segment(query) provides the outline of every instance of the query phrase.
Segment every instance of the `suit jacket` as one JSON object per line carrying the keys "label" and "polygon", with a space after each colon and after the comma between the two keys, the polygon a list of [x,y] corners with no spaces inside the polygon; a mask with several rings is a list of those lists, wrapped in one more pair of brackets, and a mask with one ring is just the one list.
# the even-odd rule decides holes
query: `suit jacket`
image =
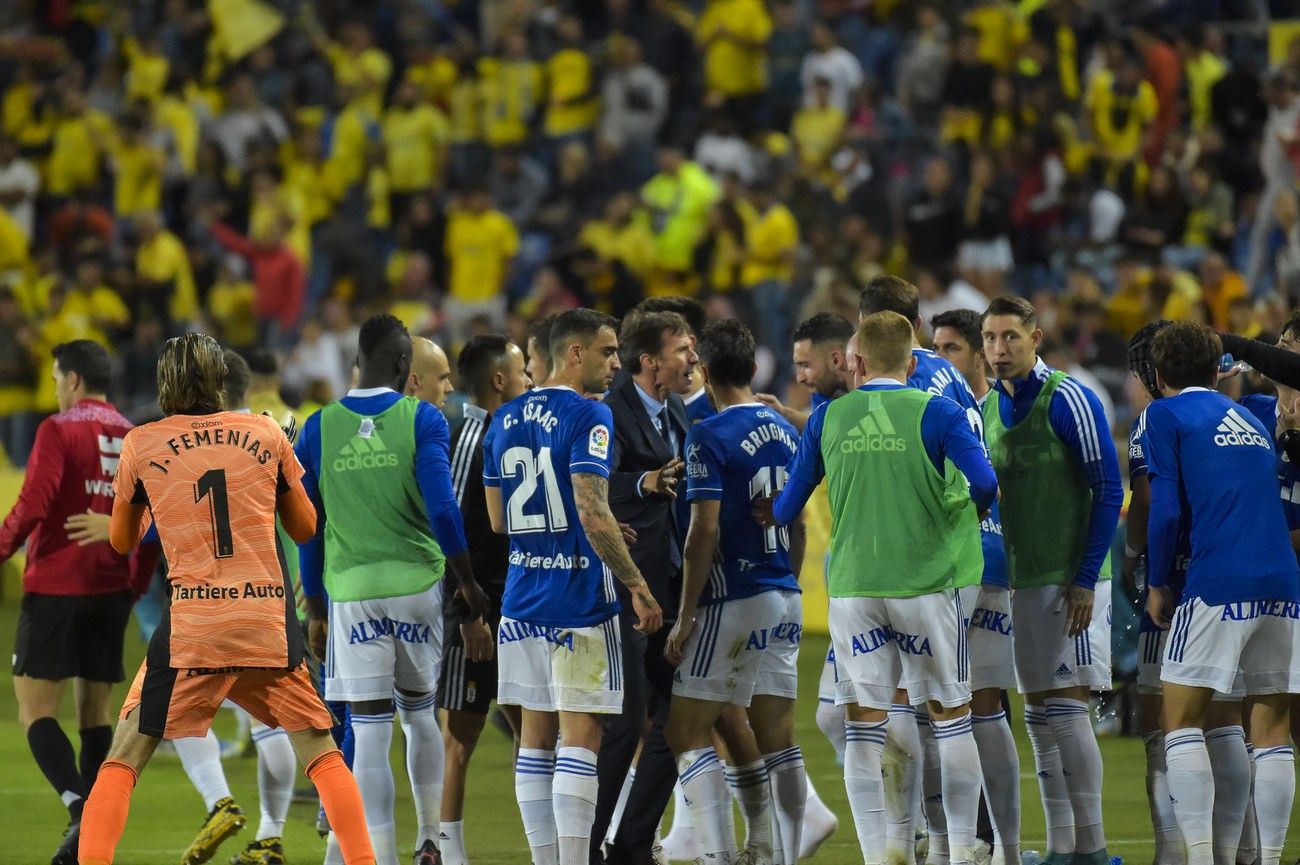
{"label": "suit jacket", "polygon": [[[632,557],[648,583],[667,620],[674,619],[680,593],[680,566],[673,562],[673,546],[680,555],[686,526],[679,526],[674,500],[670,497],[655,493],[638,495],[640,479],[645,472],[657,470],[675,456],[681,456],[690,425],[684,404],[679,396],[671,394],[666,403],[677,441],[677,453],[671,450],[649,417],[631,376],[620,376],[604,399],[611,410],[614,423],[609,492],[611,510],[619,522],[628,523],[637,533],[637,541],[629,547]],[[630,599],[621,583],[615,583],[625,609],[631,610]]]}

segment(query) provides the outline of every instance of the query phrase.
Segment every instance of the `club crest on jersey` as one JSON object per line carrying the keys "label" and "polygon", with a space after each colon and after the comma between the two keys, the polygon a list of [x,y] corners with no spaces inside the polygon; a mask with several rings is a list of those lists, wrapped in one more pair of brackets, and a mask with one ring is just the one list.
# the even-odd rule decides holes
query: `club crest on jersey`
{"label": "club crest on jersey", "polygon": [[603,425],[598,425],[593,427],[589,435],[589,442],[588,446],[589,454],[594,457],[600,459],[607,459],[608,455],[610,436],[608,428]]}

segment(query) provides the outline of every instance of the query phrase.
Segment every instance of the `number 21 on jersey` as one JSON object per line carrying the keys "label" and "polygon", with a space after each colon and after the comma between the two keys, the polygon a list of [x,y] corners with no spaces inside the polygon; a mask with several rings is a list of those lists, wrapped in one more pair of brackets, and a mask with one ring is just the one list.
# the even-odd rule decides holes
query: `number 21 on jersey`
{"label": "number 21 on jersey", "polygon": [[[551,447],[543,447],[536,453],[524,446],[515,446],[506,450],[501,456],[501,473],[503,477],[519,478],[519,484],[509,497],[507,509],[507,530],[511,535],[547,531],[560,532],[568,529],[568,520],[552,460]],[[544,493],[541,513],[530,513],[525,509],[541,483]]]}

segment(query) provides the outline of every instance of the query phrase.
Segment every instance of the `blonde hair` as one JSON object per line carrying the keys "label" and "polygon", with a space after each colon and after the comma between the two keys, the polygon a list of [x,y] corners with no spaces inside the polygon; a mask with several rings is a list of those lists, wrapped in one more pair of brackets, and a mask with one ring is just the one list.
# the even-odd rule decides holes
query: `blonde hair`
{"label": "blonde hair", "polygon": [[867,369],[878,372],[894,371],[908,366],[913,344],[913,325],[900,313],[889,311],[882,311],[864,316],[857,331],[857,351]]}
{"label": "blonde hair", "polygon": [[157,366],[158,402],[165,415],[186,414],[210,414],[224,410],[224,389],[227,367],[223,351],[215,339],[203,333],[188,333],[168,340],[163,349]]}

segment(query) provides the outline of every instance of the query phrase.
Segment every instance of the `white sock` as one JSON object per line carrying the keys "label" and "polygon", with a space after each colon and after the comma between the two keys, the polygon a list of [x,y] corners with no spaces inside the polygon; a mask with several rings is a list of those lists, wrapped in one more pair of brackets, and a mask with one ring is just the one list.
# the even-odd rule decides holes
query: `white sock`
{"label": "white sock", "polygon": [[1020,835],[1021,813],[1020,790],[1020,764],[1013,735],[1004,710],[993,715],[973,717],[973,733],[977,745],[985,797],[994,835],[994,865],[1018,865],[1020,861]]}
{"label": "white sock", "polygon": [[927,824],[928,846],[926,857],[926,865],[946,865],[950,860],[947,820],[944,806],[941,762],[938,745],[929,715],[919,711],[916,715],[922,750],[922,804]]}
{"label": "white sock", "polygon": [[916,714],[910,705],[893,705],[889,711],[882,767],[884,782],[887,857],[890,862],[902,862],[911,865],[915,859],[916,823],[916,810],[921,772],[922,747]]}
{"label": "white sock", "polygon": [[464,837],[464,821],[449,821],[440,823],[440,831],[438,841],[438,847],[442,856],[443,865],[468,865],[468,860]]}
{"label": "white sock", "polygon": [[[810,858],[820,844],[833,833],[838,826],[838,819],[820,797],[811,778],[805,773],[807,796],[804,813],[803,825],[801,829],[799,859]],[[907,865],[914,865],[910,861]]]}
{"label": "white sock", "polygon": [[1185,865],[1186,850],[1172,805],[1166,767],[1164,736],[1157,730],[1144,736],[1147,765],[1147,792],[1155,838],[1155,854],[1154,865]]}
{"label": "white sock", "polygon": [[[744,830],[744,846],[748,846],[750,835],[749,817],[742,804],[738,784],[738,777],[739,769],[729,764],[723,763],[724,778],[731,800],[740,811]],[[728,812],[733,814],[733,835],[734,833],[734,812]]]}
{"label": "white sock", "polygon": [[211,811],[217,802],[232,795],[220,760],[220,742],[210,728],[206,736],[181,738],[172,741],[183,768],[195,788],[202,797],[207,810]]}
{"label": "white sock", "polygon": [[1214,796],[1214,780],[1204,734],[1200,728],[1183,728],[1168,732],[1165,737],[1167,778],[1172,798],[1172,806],[1184,839],[1188,865],[1213,865],[1212,837],[1212,819]]}
{"label": "white sock", "polygon": [[377,865],[395,865],[397,858],[395,811],[395,787],[390,758],[393,733],[393,712],[372,715],[351,714],[351,723],[355,740],[353,770],[362,798],[366,820]]}
{"label": "white sock", "polygon": [[625,810],[636,775],[636,767],[631,765],[623,782],[618,799],[603,840],[607,844],[611,844],[615,838]]}
{"label": "white sock", "polygon": [[1294,747],[1288,746],[1257,748],[1255,755],[1255,804],[1258,826],[1261,865],[1278,865],[1286,839],[1289,820],[1295,795],[1296,776],[1294,762]]}
{"label": "white sock", "polygon": [[844,773],[846,789],[864,861],[870,865],[884,862],[886,855],[885,832],[885,800],[881,763],[887,731],[885,722],[864,722],[846,721],[846,751]]}
{"label": "white sock", "polygon": [[334,832],[331,831],[327,837],[325,856],[323,861],[323,865],[345,865],[340,845]]}
{"label": "white sock", "polygon": [[809,788],[804,757],[798,745],[764,757],[770,786],[771,802],[777,830],[773,845],[782,855],[783,861],[789,865],[796,865],[801,845],[801,834]]}
{"label": "white sock", "polygon": [[745,815],[748,831],[746,846],[754,848],[760,861],[771,859],[773,840],[771,830],[771,794],[766,766],[761,759],[752,763],[736,767],[735,772],[737,793],[740,799],[741,811]]}
{"label": "white sock", "polygon": [[1239,844],[1237,860],[1242,865],[1252,865],[1257,861],[1259,850],[1259,839],[1254,792],[1255,771],[1253,746],[1248,742],[1246,746],[1251,765],[1251,794],[1248,801],[1241,840]]}
{"label": "white sock", "polygon": [[728,835],[726,828],[731,810],[731,801],[722,765],[714,748],[708,747],[684,752],[677,757],[680,790],[700,847],[698,853],[704,857],[712,856],[720,862],[730,862],[735,852],[734,835]]}
{"label": "white sock", "polygon": [[417,818],[417,836],[414,849],[419,850],[426,840],[437,840],[443,784],[444,756],[443,738],[438,723],[434,693],[413,697],[398,693],[396,701],[406,745],[406,761]]}
{"label": "white sock", "polygon": [[1074,816],[1075,830],[1075,851],[1080,854],[1089,854],[1104,850],[1106,845],[1103,825],[1102,804],[1103,767],[1100,751],[1092,726],[1090,708],[1088,702],[1064,698],[1049,698],[1045,701],[1047,717],[1059,748]]}
{"label": "white sock", "polygon": [[1045,708],[1026,705],[1024,711],[1026,729],[1034,753],[1035,765],[1046,822],[1048,849],[1050,853],[1072,854],[1075,848],[1074,815],[1060,753],[1054,732],[1048,722]]}
{"label": "white sock", "polygon": [[972,716],[968,713],[958,718],[946,721],[931,719],[930,725],[938,745],[942,775],[943,805],[947,827],[951,862],[967,865],[973,861],[981,784],[981,772],[978,751],[972,730]]}
{"label": "white sock", "polygon": [[691,821],[691,813],[686,803],[680,782],[674,784],[673,799],[673,821],[669,831],[664,840],[664,845],[668,847],[693,838],[694,827]]}
{"label": "white sock", "polygon": [[288,735],[283,729],[266,727],[259,724],[250,733],[257,750],[258,762],[258,786],[260,809],[260,821],[256,836],[257,841],[282,836],[285,823],[292,798],[297,768],[297,759]]}
{"label": "white sock", "polygon": [[590,859],[591,831],[595,815],[598,788],[597,771],[597,755],[588,749],[570,746],[558,748],[553,786],[553,796],[560,865],[587,865]]}
{"label": "white sock", "polygon": [[815,718],[818,727],[829,741],[835,752],[838,764],[842,766],[845,759],[846,748],[845,733],[845,715],[844,708],[832,702],[819,701],[816,709]]}
{"label": "white sock", "polygon": [[1250,797],[1251,775],[1250,757],[1246,751],[1243,727],[1238,724],[1213,729],[1206,733],[1205,740],[1212,770],[1214,789],[1214,807],[1212,819],[1215,862],[1219,865],[1235,865],[1247,807]]}
{"label": "white sock", "polygon": [[556,756],[554,750],[520,748],[515,763],[515,792],[534,865],[558,865],[558,841],[554,807],[552,801]]}

